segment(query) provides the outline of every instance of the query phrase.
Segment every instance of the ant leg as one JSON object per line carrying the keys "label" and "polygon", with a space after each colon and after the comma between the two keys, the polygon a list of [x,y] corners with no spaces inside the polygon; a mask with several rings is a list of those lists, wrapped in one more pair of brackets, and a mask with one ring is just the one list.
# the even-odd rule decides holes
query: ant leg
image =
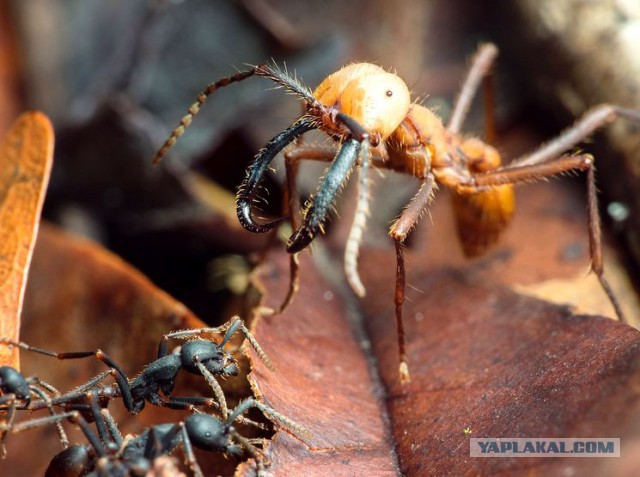
{"label": "ant leg", "polygon": [[[292,229],[297,230],[300,225],[299,218],[300,200],[297,188],[297,177],[300,160],[311,160],[327,162],[331,162],[337,153],[334,147],[308,146],[296,146],[284,152],[284,159],[286,175],[286,183],[283,202],[284,216],[289,217]],[[288,291],[283,301],[276,310],[269,310],[269,314],[280,314],[289,306],[297,293],[299,288],[299,258],[296,252],[290,255],[290,279]]]}
{"label": "ant leg", "polygon": [[286,430],[292,431],[295,437],[300,438],[299,436],[309,436],[312,434],[305,428],[299,424],[272,408],[252,398],[249,398],[239,403],[231,414],[226,418],[226,424],[230,426],[234,422],[243,414],[253,407],[257,408],[261,411],[271,420],[277,423]]}
{"label": "ant leg", "polygon": [[218,346],[224,347],[237,331],[239,329],[242,331],[249,342],[256,352],[258,356],[268,369],[275,372],[275,367],[270,359],[250,331],[245,325],[242,319],[236,316],[221,326],[212,328],[202,328],[176,331],[165,335],[162,339],[159,348],[159,358],[167,354],[167,342],[169,338],[180,339],[186,339],[204,334],[218,334],[226,332]]}
{"label": "ant leg", "polygon": [[226,402],[226,398],[222,389],[220,385],[215,378],[211,372],[202,364],[197,356],[194,356],[194,360],[196,365],[205,379],[208,383],[212,389],[217,400],[220,406],[220,411],[223,419],[227,419],[228,413],[228,407]]}
{"label": "ant leg", "polygon": [[[49,396],[44,392],[36,387],[30,386],[31,393],[38,395],[46,404],[47,409],[48,408],[50,416],[57,415],[54,409]],[[55,422],[55,423],[59,438],[62,445],[63,449],[67,449],[69,446],[69,440],[67,435],[60,421]],[[43,383],[38,378],[34,378],[39,382]],[[47,385],[48,386],[47,391],[50,387],[50,389],[56,389]]]}
{"label": "ant leg", "polygon": [[45,390],[51,394],[51,395],[58,396],[61,394],[59,390],[54,387],[36,376],[32,376],[27,378],[27,382],[31,385],[35,385]]}
{"label": "ant leg", "polygon": [[257,74],[257,66],[250,70],[241,72],[231,76],[222,78],[215,82],[210,84],[201,92],[196,101],[189,107],[186,115],[181,119],[180,123],[172,132],[170,136],[156,154],[153,160],[153,164],[157,164],[162,158],[184,133],[186,128],[190,125],[193,119],[199,112],[201,107],[205,103],[209,96],[215,93],[219,89],[233,83],[242,81]]}
{"label": "ant leg", "polygon": [[104,447],[87,422],[80,414],[78,411],[72,411],[22,422],[14,425],[9,429],[11,433],[16,433],[35,428],[44,426],[64,420],[68,420],[74,424],[78,425],[91,445],[94,449],[98,457],[102,457],[106,455]]}
{"label": "ant leg", "polygon": [[402,383],[410,383],[410,378],[405,341],[405,336],[403,320],[403,308],[405,296],[406,277],[404,259],[403,243],[408,234],[417,223],[432,200],[435,189],[435,179],[433,175],[429,174],[416,194],[398,219],[392,226],[389,233],[395,242],[397,266],[396,271],[396,283],[394,301],[400,363],[399,368],[400,379]]}
{"label": "ant leg", "polygon": [[195,476],[200,477],[205,477],[195,457],[192,444],[185,426],[184,421],[174,425],[159,439],[156,427],[150,428],[143,455],[145,459],[152,461],[156,458],[166,453],[167,454],[171,452],[181,440],[185,456],[190,468]]}
{"label": "ant leg", "polygon": [[[481,80],[487,76],[490,72],[498,53],[497,47],[490,43],[481,46],[478,50],[474,57],[462,87],[456,100],[446,129],[451,133],[459,133],[470,108],[471,104],[480,84]],[[491,118],[487,123],[492,123]]]}
{"label": "ant leg", "polygon": [[0,424],[0,429],[13,433],[17,433],[58,422],[72,417],[77,413],[74,411],[72,412],[67,412],[30,420],[10,425]]}
{"label": "ant leg", "polygon": [[365,288],[360,278],[357,264],[360,246],[365,228],[367,219],[370,214],[369,205],[370,194],[369,189],[370,185],[368,173],[370,164],[370,142],[368,137],[362,141],[361,154],[361,166],[360,171],[358,196],[355,214],[345,248],[344,259],[344,270],[347,281],[354,292],[358,297],[363,298],[366,294]]}
{"label": "ant leg", "polygon": [[190,468],[193,473],[195,477],[204,477],[204,474],[195,457],[192,444],[185,426],[184,423],[180,423],[180,431],[182,438],[182,442],[185,455]]}
{"label": "ant leg", "polygon": [[[58,392],[56,397],[49,400],[52,405],[59,405],[64,406],[74,401],[86,396],[87,392],[108,376],[113,375],[115,371],[108,370],[90,379],[87,383],[83,384],[72,390],[64,394],[60,395]],[[43,400],[31,402],[27,409],[31,410],[39,410],[47,406],[47,403]]]}
{"label": "ant leg", "polygon": [[105,422],[113,442],[118,449],[122,448],[123,442],[123,437],[111,413],[105,408],[100,410],[101,417]]}
{"label": "ant leg", "polygon": [[108,366],[112,371],[112,373],[120,390],[125,407],[131,412],[134,410],[134,401],[131,392],[127,375],[117,363],[105,353],[99,349],[95,351],[61,353],[57,354],[57,358],[62,360],[69,359],[75,359],[94,356]]}
{"label": "ant leg", "polygon": [[89,391],[86,395],[89,405],[100,439],[105,446],[111,441],[108,438],[110,433],[107,427],[107,424],[103,417],[98,401],[98,397],[93,391]]}
{"label": "ant leg", "polygon": [[[254,427],[258,429],[265,430],[271,429],[266,425],[262,423],[252,420],[243,416],[238,416],[235,421],[236,422],[245,425]],[[214,408],[218,411],[220,411],[220,405],[213,400],[214,399],[209,399],[211,402],[209,406]],[[193,414],[204,414],[203,412],[195,408],[193,410]],[[194,398],[174,398],[177,399],[181,399],[190,400]]]}
{"label": "ant leg", "polygon": [[0,459],[4,459],[6,456],[6,449],[5,444],[6,436],[13,423],[15,415],[16,404],[15,403],[17,398],[15,394],[12,393],[0,396],[0,405],[4,405],[8,403],[9,405],[5,412],[6,412],[4,422],[0,423]]}
{"label": "ant leg", "polygon": [[640,112],[633,110],[609,104],[601,104],[588,111],[571,126],[566,129],[559,135],[536,150],[515,160],[503,169],[509,169],[513,167],[529,166],[546,162],[558,159],[563,153],[576,145],[585,139],[598,129],[612,122],[618,118],[624,118],[631,121],[640,122]]}
{"label": "ant leg", "polygon": [[61,360],[80,359],[92,356],[101,361],[113,370],[114,377],[121,391],[124,404],[129,411],[133,410],[133,400],[128,382],[128,378],[126,374],[116,362],[100,349],[93,351],[87,351],[58,353],[29,345],[23,342],[16,341],[6,338],[0,338],[0,342],[38,353],[53,357]]}
{"label": "ant leg", "polygon": [[601,227],[597,202],[597,191],[595,183],[595,170],[592,156],[587,154],[564,156],[540,163],[529,165],[512,164],[502,169],[483,173],[474,176],[473,181],[474,185],[480,187],[492,186],[539,180],[565,172],[578,170],[587,171],[587,193],[590,251],[591,259],[591,269],[596,275],[601,285],[613,307],[618,318],[622,322],[626,322],[625,316],[615,295],[604,275],[602,254]]}
{"label": "ant leg", "polygon": [[78,411],[72,411],[69,418],[70,422],[78,425],[81,429],[85,436],[96,453],[97,457],[100,458],[104,457],[108,454],[97,435],[92,431],[90,426],[87,422],[81,415]]}
{"label": "ant leg", "polygon": [[235,440],[240,443],[241,447],[255,460],[258,468],[258,475],[263,475],[265,465],[270,465],[270,462],[264,453],[254,446],[251,439],[247,439],[236,431],[231,429],[231,434],[234,439]]}

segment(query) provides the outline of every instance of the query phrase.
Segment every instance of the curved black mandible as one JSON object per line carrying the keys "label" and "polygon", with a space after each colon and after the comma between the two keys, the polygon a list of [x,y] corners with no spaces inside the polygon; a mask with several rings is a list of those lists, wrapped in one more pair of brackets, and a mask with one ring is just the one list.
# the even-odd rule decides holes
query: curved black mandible
{"label": "curved black mandible", "polygon": [[255,222],[252,215],[252,204],[255,197],[261,180],[265,172],[272,161],[279,152],[296,138],[306,132],[317,127],[308,117],[303,117],[269,141],[265,146],[258,154],[247,170],[247,174],[239,189],[236,202],[236,208],[238,220],[244,228],[254,233],[264,233],[269,231],[284,219],[281,218],[264,224]]}

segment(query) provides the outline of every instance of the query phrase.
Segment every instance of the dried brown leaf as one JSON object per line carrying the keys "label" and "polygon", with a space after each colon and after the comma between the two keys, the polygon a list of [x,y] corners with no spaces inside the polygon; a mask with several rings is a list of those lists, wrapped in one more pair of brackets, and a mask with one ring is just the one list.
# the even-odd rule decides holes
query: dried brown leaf
{"label": "dried brown leaf", "polygon": [[[284,433],[278,434],[267,450],[276,475],[326,475],[326,471],[347,475],[397,473],[404,475],[508,475],[525,472],[529,475],[581,475],[597,468],[600,474],[633,475],[629,470],[640,465],[632,452],[640,438],[640,389],[639,385],[640,334],[634,328],[603,317],[572,314],[571,309],[512,292],[504,284],[544,282],[554,277],[583,280],[588,260],[585,213],[580,195],[564,183],[527,187],[521,195],[521,212],[499,248],[486,258],[465,265],[455,242],[446,200],[434,207],[434,225],[419,233],[415,251],[408,251],[409,287],[405,313],[412,381],[407,387],[398,383],[398,363],[393,300],[396,259],[391,249],[364,249],[360,269],[369,294],[358,304],[365,321],[372,357],[383,382],[383,400],[370,371],[355,374],[352,356],[369,353],[369,345],[349,323],[345,304],[326,303],[323,296],[338,296],[342,292],[319,281],[317,268],[339,273],[340,259],[326,263],[326,256],[316,254],[316,269],[303,260],[300,294],[283,315],[261,319],[255,337],[268,345],[279,371],[271,376],[257,367],[253,378],[265,401],[313,429],[314,439],[304,445]],[[623,459],[541,459],[481,459],[468,457],[470,437],[621,437]],[[284,294],[288,276],[286,261],[279,255],[260,279],[267,306],[275,306]],[[363,441],[348,435],[354,429],[366,429],[373,422],[382,422],[379,440]],[[324,327],[338,316],[344,316],[341,327],[324,336]],[[317,368],[331,378],[313,385]],[[384,403],[383,407],[361,405],[369,399]],[[443,266],[450,259],[457,268]],[[351,386],[360,388],[362,395],[352,391]],[[383,454],[388,460],[372,458]],[[572,288],[569,279],[562,286]]]}
{"label": "dried brown leaf", "polygon": [[[303,257],[302,266],[304,271],[300,291],[293,306],[280,315],[261,318],[254,328],[255,335],[276,366],[276,372],[272,373],[254,356],[252,360],[253,370],[250,375],[255,391],[266,403],[302,425],[311,433],[311,437],[302,437],[303,441],[281,431],[269,446],[268,456],[272,463],[271,470],[278,475],[375,475],[395,473],[396,466],[386,427],[382,404],[378,398],[380,389],[371,373],[370,364],[357,336],[351,331],[348,314],[335,292],[323,279],[307,257]],[[259,286],[265,290],[265,306],[276,306],[285,293],[288,279],[288,261],[284,254],[277,254],[265,265],[259,278]],[[239,470],[237,476],[252,472],[251,464],[244,464]]]}
{"label": "dried brown leaf", "polygon": [[[44,114],[37,112],[28,112],[19,117],[0,145],[0,336],[9,337],[15,339],[19,339],[20,318],[27,274],[40,219],[40,215],[52,165],[54,137],[50,121]],[[0,363],[19,368],[18,351],[0,347]]]}

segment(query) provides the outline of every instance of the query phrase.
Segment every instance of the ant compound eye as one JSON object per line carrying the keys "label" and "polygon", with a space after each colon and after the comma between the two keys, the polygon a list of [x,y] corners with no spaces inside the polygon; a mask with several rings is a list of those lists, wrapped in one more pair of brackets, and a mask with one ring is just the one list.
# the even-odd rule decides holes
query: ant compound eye
{"label": "ant compound eye", "polygon": [[388,97],[392,97],[393,95],[393,91],[391,90],[387,90],[386,92],[386,96]]}

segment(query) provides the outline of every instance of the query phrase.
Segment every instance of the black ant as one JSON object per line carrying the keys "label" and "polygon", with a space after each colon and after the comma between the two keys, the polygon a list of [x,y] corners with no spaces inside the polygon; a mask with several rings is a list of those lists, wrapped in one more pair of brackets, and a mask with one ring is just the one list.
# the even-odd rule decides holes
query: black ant
{"label": "black ant", "polygon": [[[274,370],[273,365],[258,343],[239,317],[235,317],[219,327],[176,331],[163,336],[158,348],[158,358],[143,369],[137,377],[130,381],[126,374],[117,363],[101,350],[59,353],[31,346],[25,343],[0,337],[0,342],[63,360],[84,358],[94,356],[111,368],[109,372],[102,373],[74,390],[52,399],[50,403],[77,410],[86,410],[85,401],[90,390],[96,388],[94,394],[106,401],[114,397],[122,397],[126,409],[132,414],[137,414],[143,409],[147,401],[154,405],[176,409],[191,409],[193,405],[215,405],[211,399],[196,397],[171,397],[178,373],[183,369],[190,373],[203,375],[213,390],[223,418],[227,418],[228,412],[225,396],[215,376],[235,376],[239,373],[236,360],[224,347],[240,328],[261,359],[269,369]],[[190,339],[175,349],[172,353],[168,353],[168,339],[187,339],[206,334],[217,334],[225,332],[224,336],[220,343],[202,339]],[[109,375],[113,375],[116,381],[116,386],[95,387]],[[30,409],[38,409],[47,405],[45,401],[31,404]]]}
{"label": "black ant", "polygon": [[[330,75],[312,92],[291,75],[273,65],[263,64],[212,83],[203,91],[157,154],[153,162],[160,160],[183,133],[208,97],[220,88],[253,76],[266,77],[304,101],[305,113],[289,127],[277,135],[262,148],[249,168],[237,196],[237,213],[240,223],[249,231],[263,233],[273,229],[282,219],[260,224],[254,220],[252,209],[262,177],[277,154],[308,130],[319,129],[337,142],[339,148],[296,144],[284,153],[287,171],[286,208],[294,230],[285,247],[291,255],[291,281],[288,294],[279,311],[286,307],[297,290],[298,265],[295,254],[307,247],[321,231],[338,194],[356,163],[360,165],[359,193],[355,217],[345,250],[345,271],[347,279],[356,294],[364,297],[365,291],[357,271],[357,257],[369,209],[368,169],[371,165],[412,175],[422,181],[422,186],[391,227],[389,232],[395,243],[397,268],[394,300],[400,359],[400,376],[403,383],[410,380],[405,344],[402,309],[405,297],[405,272],[403,242],[427,209],[439,184],[452,189],[459,238],[466,256],[478,256],[493,245],[512,218],[515,205],[513,185],[524,182],[538,181],[569,171],[587,171],[591,266],[622,322],[624,315],[614,294],[604,276],[593,156],[586,154],[565,153],[596,130],[620,117],[640,122],[640,112],[608,104],[594,107],[572,126],[533,152],[503,166],[500,155],[496,149],[477,138],[465,138],[460,132],[474,96],[482,80],[488,77],[498,51],[494,44],[482,45],[475,57],[446,126],[434,112],[412,101],[408,87],[402,79],[373,64],[363,63],[351,64]],[[309,199],[304,208],[302,225],[298,220],[295,178],[300,160],[311,160],[331,162],[315,196]]]}
{"label": "black ant", "polygon": [[272,421],[298,437],[310,434],[305,428],[268,406],[253,399],[247,399],[239,404],[226,418],[220,419],[212,415],[196,412],[186,417],[183,422],[159,424],[145,429],[138,435],[124,439],[107,409],[100,409],[95,400],[92,405],[93,419],[96,423],[97,433],[92,430],[90,425],[78,411],[72,411],[5,426],[5,430],[14,433],[67,420],[79,426],[90,444],[78,444],[68,447],[55,456],[50,462],[44,477],[67,477],[84,475],[107,476],[133,475],[144,476],[149,472],[156,458],[169,455],[181,445],[190,468],[196,477],[202,477],[203,473],[195,458],[193,448],[222,453],[228,456],[241,458],[245,453],[255,459],[260,472],[269,461],[255,445],[264,443],[263,439],[244,438],[232,425],[237,421],[242,423],[241,416],[252,408],[257,408]]}
{"label": "black ant", "polygon": [[[4,414],[2,422],[0,425],[0,455],[4,458],[6,454],[4,443],[6,438],[7,430],[12,426],[16,410],[28,409],[33,396],[38,397],[49,410],[52,415],[55,414],[52,402],[52,396],[60,396],[59,391],[47,383],[34,376],[27,378],[18,370],[9,366],[0,366],[0,409]],[[68,440],[62,427],[58,425],[58,432],[63,446],[68,446]]]}

